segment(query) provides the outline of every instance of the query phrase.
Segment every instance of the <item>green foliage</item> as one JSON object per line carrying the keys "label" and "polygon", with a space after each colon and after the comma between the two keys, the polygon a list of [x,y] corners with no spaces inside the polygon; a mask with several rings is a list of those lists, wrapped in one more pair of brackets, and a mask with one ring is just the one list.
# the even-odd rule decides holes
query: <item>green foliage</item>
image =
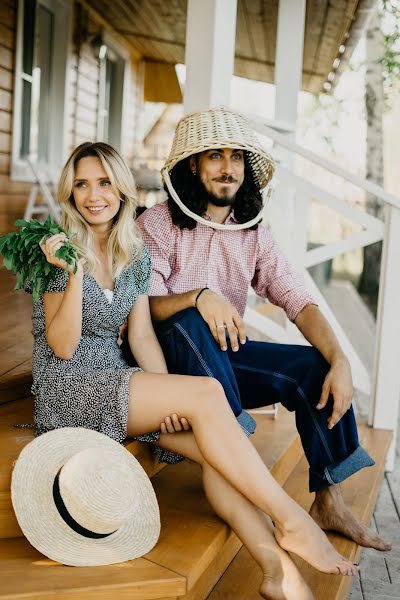
{"label": "green foliage", "polygon": [[383,35],[384,35],[384,49],[383,68],[384,82],[386,90],[395,90],[399,91],[400,87],[400,0],[381,0],[380,5],[380,11]]}
{"label": "green foliage", "polygon": [[77,249],[63,228],[56,224],[48,217],[43,224],[33,218],[31,221],[17,220],[14,225],[20,227],[19,231],[10,233],[0,238],[0,252],[4,259],[4,266],[15,274],[19,274],[15,289],[22,289],[27,279],[32,287],[33,300],[37,300],[40,295],[45,292],[50,282],[54,280],[57,272],[56,267],[48,262],[39,244],[54,235],[64,232],[68,239],[55,253],[57,257],[65,260],[67,264],[74,267],[74,274],[77,269]]}

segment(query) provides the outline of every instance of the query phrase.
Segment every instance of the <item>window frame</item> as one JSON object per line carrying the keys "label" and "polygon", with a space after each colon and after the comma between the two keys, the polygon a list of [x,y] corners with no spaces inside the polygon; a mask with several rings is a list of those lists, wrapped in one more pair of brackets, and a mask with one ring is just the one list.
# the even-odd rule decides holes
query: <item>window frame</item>
{"label": "window frame", "polygon": [[[112,145],[118,152],[123,153],[123,124],[128,113],[128,104],[130,84],[131,64],[131,57],[129,52],[126,47],[119,43],[117,39],[108,31],[103,31],[103,41],[105,44],[118,59],[123,61],[121,72],[122,72],[121,98],[119,99],[120,107],[117,130],[112,132],[112,137],[110,140],[110,129],[108,129],[108,138],[106,141]],[[101,105],[100,94],[103,93],[103,81],[99,80],[99,98],[98,111],[97,128],[96,133],[99,140],[102,135],[102,131],[103,127],[100,112],[103,107]],[[104,68],[105,64],[100,66],[100,69]],[[110,124],[110,115],[107,116]]]}
{"label": "window frame", "polygon": [[[36,0],[36,2],[52,12],[54,20],[53,51],[50,80],[51,94],[49,120],[48,154],[51,158],[48,168],[58,170],[65,160],[66,146],[67,120],[68,115],[67,111],[69,91],[69,76],[68,61],[71,50],[72,29],[73,23],[73,0]],[[24,0],[18,0],[17,28],[14,85],[13,125],[10,180],[19,181],[34,181],[35,179],[27,161],[20,154],[22,128],[23,68],[23,38],[24,16]]]}

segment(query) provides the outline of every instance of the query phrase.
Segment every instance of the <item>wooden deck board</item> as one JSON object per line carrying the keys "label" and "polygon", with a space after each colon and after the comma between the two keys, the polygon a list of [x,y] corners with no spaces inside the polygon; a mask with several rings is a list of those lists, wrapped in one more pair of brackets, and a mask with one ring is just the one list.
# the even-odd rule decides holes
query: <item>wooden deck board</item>
{"label": "wooden deck board", "polygon": [[14,291],[15,279],[11,272],[1,268],[0,273],[0,370],[0,404],[29,395],[31,383],[31,363],[33,344],[31,314],[32,316],[32,303],[31,296],[22,291]]}
{"label": "wooden deck board", "polygon": [[0,600],[9,600],[19,598],[25,598],[53,600],[109,600],[114,597],[124,600],[142,600],[182,595],[187,587],[184,578],[144,558],[104,567],[87,567],[71,568],[47,559],[33,548],[26,540],[20,539],[0,540],[0,555],[1,575]]}

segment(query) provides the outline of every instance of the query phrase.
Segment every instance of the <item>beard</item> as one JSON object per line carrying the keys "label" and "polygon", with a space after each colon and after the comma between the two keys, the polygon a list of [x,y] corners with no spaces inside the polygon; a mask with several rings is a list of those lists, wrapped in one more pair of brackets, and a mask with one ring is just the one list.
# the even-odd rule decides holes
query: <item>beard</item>
{"label": "beard", "polygon": [[220,196],[216,196],[208,191],[200,179],[199,178],[198,183],[206,207],[209,203],[217,207],[233,207],[235,203],[236,197],[236,193],[231,195],[228,189],[222,191]]}

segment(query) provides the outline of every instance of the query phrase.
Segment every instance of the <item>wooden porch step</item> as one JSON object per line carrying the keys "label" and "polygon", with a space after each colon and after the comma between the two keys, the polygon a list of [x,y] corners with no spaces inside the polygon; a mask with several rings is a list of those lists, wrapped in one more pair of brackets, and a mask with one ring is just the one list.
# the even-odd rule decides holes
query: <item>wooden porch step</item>
{"label": "wooden porch step", "polygon": [[1,290],[0,303],[0,389],[0,404],[29,396],[32,382],[32,357],[33,343],[31,315],[32,311],[32,301],[30,295],[21,291],[17,292],[13,290],[16,280],[12,273],[2,268],[0,272],[0,286]]}
{"label": "wooden porch step", "polygon": [[[373,429],[364,424],[359,427],[360,442],[374,459],[376,463],[374,467],[366,468],[356,474],[342,484],[341,488],[347,505],[358,518],[365,524],[369,524],[376,502],[379,490],[384,473],[385,461],[392,437],[392,432]],[[206,600],[259,600],[258,587],[261,581],[261,571],[244,547],[243,547]],[[298,558],[293,557],[302,574],[312,590],[316,599],[333,600],[347,600],[354,579],[347,577],[342,577],[320,573]],[[286,480],[284,489],[308,511],[310,507],[314,496],[308,493],[308,464],[303,454],[301,458]],[[329,533],[328,537],[342,555],[349,557],[353,562],[358,562],[361,548],[349,540],[337,534]]]}
{"label": "wooden porch step", "polygon": [[[33,422],[33,396],[4,404],[0,408],[0,539],[4,538],[19,537],[23,535],[16,520],[12,506],[10,492],[12,468],[22,448],[34,439],[33,429],[14,427],[19,424],[28,424]],[[149,444],[132,440],[127,440],[124,445],[139,461],[151,478],[166,465],[158,462]]]}
{"label": "wooden porch step", "polygon": [[[114,598],[143,600],[154,598],[165,600],[202,600],[206,598],[241,547],[241,543],[227,525],[216,516],[209,505],[202,490],[200,468],[188,461],[169,466],[151,479],[160,505],[161,521],[161,533],[159,541],[152,551],[140,559],[121,564],[104,567],[75,569],[52,562],[35,551],[24,538],[0,540],[0,600],[32,599],[37,600],[98,600]],[[276,477],[281,483],[285,482],[301,456],[300,448],[293,421],[293,416],[282,410],[277,422],[268,415],[257,415],[258,429],[253,441]]]}

